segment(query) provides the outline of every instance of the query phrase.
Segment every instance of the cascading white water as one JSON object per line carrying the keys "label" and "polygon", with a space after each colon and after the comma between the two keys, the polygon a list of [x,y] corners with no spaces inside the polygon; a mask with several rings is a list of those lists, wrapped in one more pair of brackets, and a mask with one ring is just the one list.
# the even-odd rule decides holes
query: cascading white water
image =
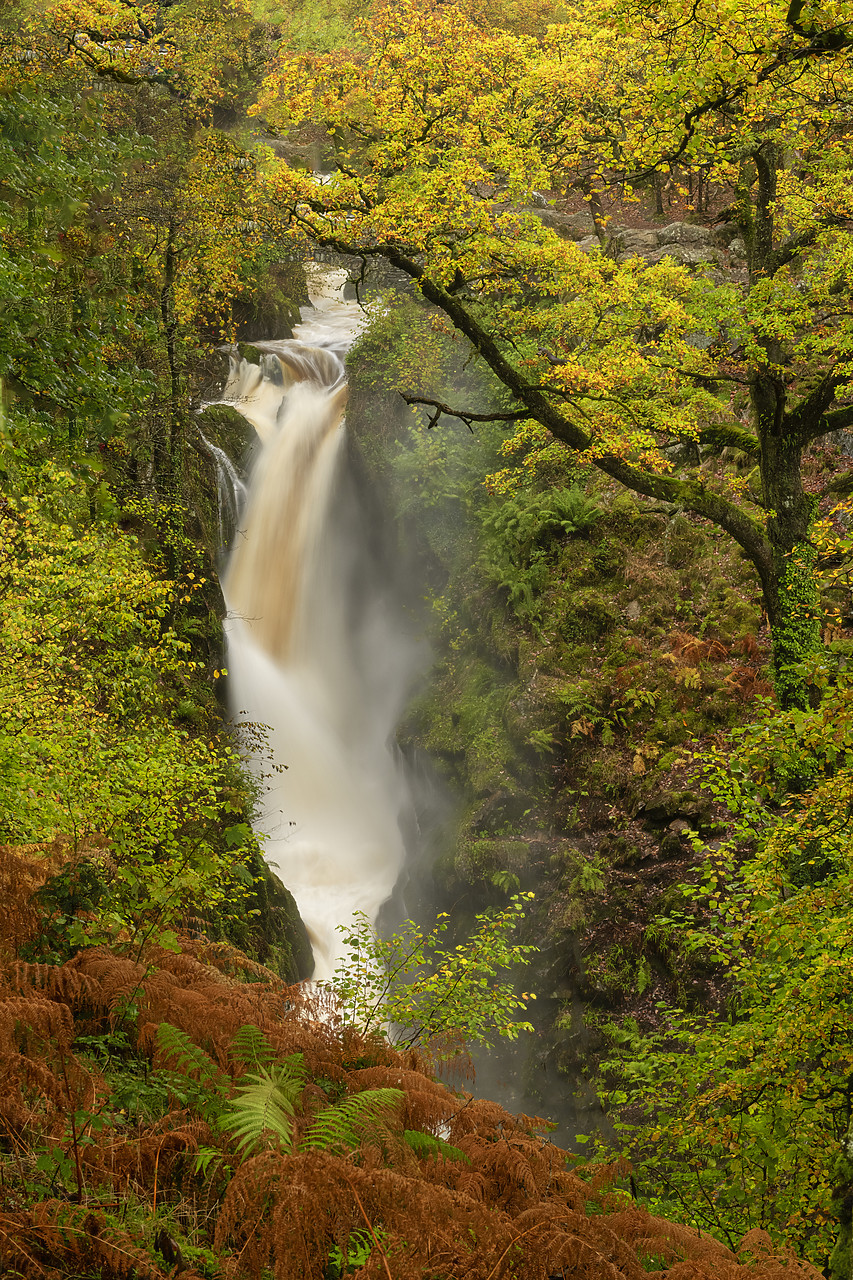
{"label": "cascading white water", "polygon": [[236,526],[247,496],[247,490],[233,463],[224,450],[212,443],[199,431],[200,437],[205,448],[213,459],[216,468],[217,490],[218,529],[220,546],[224,546],[231,530]]}
{"label": "cascading white water", "polygon": [[342,301],[346,272],[327,270],[314,276],[311,303],[295,340],[256,343],[264,353],[262,367],[234,361],[223,396],[253,424],[263,445],[249,481],[248,495],[224,578],[228,664],[233,713],[239,721],[265,726],[273,770],[258,751],[253,763],[266,782],[258,825],[266,859],[293,894],[314,948],[315,980],[329,979],[346,953],[338,929],[360,911],[372,921],[393,890],[403,863],[402,817],[407,794],[392,739],[410,685],[416,651],[369,556],[369,526],[349,471],[343,420],[346,392],[342,355],[364,317],[357,305]]}

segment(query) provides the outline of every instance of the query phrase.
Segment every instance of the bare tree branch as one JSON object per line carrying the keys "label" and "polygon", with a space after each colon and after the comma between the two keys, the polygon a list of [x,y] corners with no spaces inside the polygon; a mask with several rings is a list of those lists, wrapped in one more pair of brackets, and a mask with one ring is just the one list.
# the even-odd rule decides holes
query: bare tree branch
{"label": "bare tree branch", "polygon": [[521,421],[531,416],[527,411],[478,413],[459,409],[455,409],[442,402],[430,398],[402,395],[402,399],[410,406],[419,405],[431,407],[434,411],[431,415],[427,425],[428,430],[433,428],[438,422],[442,416],[457,418],[465,423],[469,431],[473,431],[472,423],[499,421],[508,422]]}

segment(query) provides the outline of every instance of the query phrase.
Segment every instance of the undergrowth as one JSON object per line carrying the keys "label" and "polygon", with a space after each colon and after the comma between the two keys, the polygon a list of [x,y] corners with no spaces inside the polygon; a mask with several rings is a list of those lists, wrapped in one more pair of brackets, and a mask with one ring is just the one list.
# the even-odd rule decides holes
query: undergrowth
{"label": "undergrowth", "polygon": [[[653,1259],[661,1276],[811,1280],[812,1270],[774,1254],[765,1236],[746,1242],[762,1261],[758,1269],[744,1265],[721,1243],[654,1217],[618,1189],[620,1166],[586,1166],[546,1140],[542,1124],[435,1080],[423,1056],[395,1051],[381,1035],[365,1036],[343,1022],[333,1004],[309,987],[289,986],[226,944],[184,937],[175,952],[151,944],[136,958],[109,947],[87,948],[63,964],[8,962],[0,980],[0,1274],[20,1280],[225,1280],[335,1280],[342,1275],[390,1280],[495,1280],[499,1277],[641,1280]],[[18,946],[40,928],[33,896],[38,858],[6,848],[3,859],[20,872],[2,924],[7,949],[13,933]]]}

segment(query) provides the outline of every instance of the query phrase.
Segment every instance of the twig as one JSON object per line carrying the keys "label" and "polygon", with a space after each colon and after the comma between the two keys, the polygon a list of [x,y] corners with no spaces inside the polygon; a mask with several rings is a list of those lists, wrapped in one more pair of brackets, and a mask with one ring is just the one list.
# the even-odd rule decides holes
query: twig
{"label": "twig", "polygon": [[155,1158],[154,1173],[153,1199],[152,1208],[152,1215],[156,1213],[158,1182],[158,1176],[159,1158],[163,1145],[162,1141],[158,1146]]}
{"label": "twig", "polygon": [[511,422],[522,421],[530,416],[529,410],[506,412],[478,413],[455,409],[440,401],[429,398],[413,396],[402,395],[403,400],[411,407],[416,405],[431,408],[435,411],[430,416],[427,429],[432,429],[442,416],[454,417],[464,422],[469,430],[473,432],[472,422]]}
{"label": "twig", "polygon": [[381,1257],[388,1280],[393,1280],[390,1270],[386,1254],[379,1240],[374,1231],[357,1190],[345,1173],[344,1177],[352,1191],[359,1209],[364,1219],[371,1237]]}
{"label": "twig", "polygon": [[546,1220],[534,1224],[512,1240],[511,1240],[502,1253],[486,1279],[491,1280],[496,1273],[506,1255],[513,1246],[526,1235],[540,1227],[551,1224]]}
{"label": "twig", "polygon": [[72,1146],[75,1164],[75,1172],[77,1187],[77,1203],[83,1205],[83,1180],[74,1107],[66,1067],[64,1050],[60,1047],[60,1065],[69,1105],[69,1118],[71,1129]]}

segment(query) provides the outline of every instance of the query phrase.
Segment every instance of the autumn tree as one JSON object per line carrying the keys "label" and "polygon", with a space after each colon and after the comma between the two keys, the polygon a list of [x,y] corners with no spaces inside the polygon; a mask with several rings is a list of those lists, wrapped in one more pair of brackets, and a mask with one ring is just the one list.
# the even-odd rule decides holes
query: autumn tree
{"label": "autumn tree", "polygon": [[179,491],[190,417],[190,372],[204,342],[233,337],[231,298],[249,289],[265,252],[252,211],[258,181],[248,133],[217,127],[238,121],[272,47],[273,27],[255,20],[248,5],[210,6],[200,0],[179,7],[78,2],[8,10],[0,21],[0,182],[9,205],[0,259],[10,323],[0,343],[0,368],[8,393],[43,412],[51,449],[68,433],[85,452],[107,448],[118,433],[131,480],[156,493]]}
{"label": "autumn tree", "polygon": [[130,140],[108,136],[92,106],[60,88],[48,96],[33,84],[7,84],[0,98],[0,195],[4,208],[0,257],[4,318],[0,347],[0,376],[7,390],[31,410],[31,423],[51,421],[57,446],[73,443],[84,427],[102,441],[110,436],[123,412],[139,410],[150,387],[146,375],[134,375],[125,362],[113,356],[132,341],[128,313],[116,306],[114,286],[101,275],[102,235],[86,214],[88,209],[113,193],[118,175],[134,154]]}
{"label": "autumn tree", "polygon": [[[849,295],[853,257],[848,191],[851,165],[851,6],[700,5],[673,0],[652,8],[627,0],[586,8],[538,41],[485,24],[466,5],[407,0],[375,6],[358,48],[327,55],[282,56],[257,108],[273,129],[288,131],[308,121],[324,126],[334,143],[339,168],[328,184],[280,164],[271,181],[281,218],[308,241],[367,259],[384,258],[408,277],[469,341],[509,396],[504,407],[484,412],[415,395],[409,401],[430,407],[431,421],[452,412],[470,424],[488,418],[544,429],[616,482],[716,523],[736,541],[756,569],[773,634],[776,687],[782,703],[803,703],[807,692],[797,664],[820,645],[820,621],[809,532],[820,496],[803,489],[803,456],[813,443],[852,424]],[[676,169],[731,188],[730,212],[745,240],[750,276],[743,286],[664,261],[615,260],[600,196],[610,186],[624,191]],[[585,193],[603,245],[587,254],[549,230],[529,207],[535,190]],[[755,487],[726,480],[708,461],[725,446],[735,446],[757,467]],[[822,494],[842,494],[853,482],[848,472],[828,479]]]}

